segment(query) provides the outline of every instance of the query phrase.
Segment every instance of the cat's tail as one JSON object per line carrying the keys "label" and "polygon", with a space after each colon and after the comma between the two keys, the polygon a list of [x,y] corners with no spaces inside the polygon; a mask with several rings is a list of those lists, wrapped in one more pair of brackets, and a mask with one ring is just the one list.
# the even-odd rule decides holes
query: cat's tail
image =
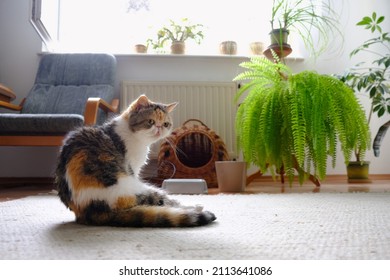
{"label": "cat's tail", "polygon": [[77,217],[77,222],[82,224],[127,227],[190,227],[206,225],[210,223],[216,219],[215,215],[208,211],[199,211],[194,208],[190,209],[180,208],[165,206],[151,206],[141,205],[126,209],[114,210],[110,209],[108,205],[103,202],[99,204],[91,205]]}

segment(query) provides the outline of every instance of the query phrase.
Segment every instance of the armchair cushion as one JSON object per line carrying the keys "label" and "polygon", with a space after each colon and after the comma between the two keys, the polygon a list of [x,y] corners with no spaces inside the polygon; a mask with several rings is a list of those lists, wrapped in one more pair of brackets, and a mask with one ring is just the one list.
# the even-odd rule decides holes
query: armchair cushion
{"label": "armchair cushion", "polygon": [[[36,84],[31,91],[22,108],[21,114],[77,114],[81,116],[84,115],[85,105],[89,97],[99,97],[109,101],[113,100],[113,87],[109,85],[88,85],[90,86],[82,85],[78,86],[68,85],[69,86],[60,85],[56,86],[52,85]],[[102,124],[107,116],[102,110],[98,115],[97,123]]]}
{"label": "armchair cushion", "polygon": [[82,126],[84,122],[84,118],[82,115],[74,114],[16,114],[8,113],[6,114],[1,114],[0,123],[0,135],[25,135],[32,136],[59,135],[63,135],[76,127]]}

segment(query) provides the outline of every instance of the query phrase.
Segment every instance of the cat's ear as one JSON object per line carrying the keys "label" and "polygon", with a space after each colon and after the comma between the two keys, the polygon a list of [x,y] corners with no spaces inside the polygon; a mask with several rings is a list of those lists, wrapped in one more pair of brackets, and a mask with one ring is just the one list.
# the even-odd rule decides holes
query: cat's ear
{"label": "cat's ear", "polygon": [[178,102],[176,102],[166,105],[165,106],[166,111],[169,113],[171,113],[175,108],[178,104]]}
{"label": "cat's ear", "polygon": [[138,99],[133,102],[130,106],[131,110],[134,111],[138,111],[149,106],[150,106],[151,102],[150,101],[147,97],[146,95],[142,95],[138,97]]}

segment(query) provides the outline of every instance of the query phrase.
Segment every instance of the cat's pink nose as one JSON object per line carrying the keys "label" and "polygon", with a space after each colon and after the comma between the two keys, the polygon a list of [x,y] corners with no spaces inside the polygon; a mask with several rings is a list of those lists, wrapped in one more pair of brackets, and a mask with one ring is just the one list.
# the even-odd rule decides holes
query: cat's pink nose
{"label": "cat's pink nose", "polygon": [[162,128],[161,126],[156,126],[157,130],[156,131],[156,136],[160,136]]}

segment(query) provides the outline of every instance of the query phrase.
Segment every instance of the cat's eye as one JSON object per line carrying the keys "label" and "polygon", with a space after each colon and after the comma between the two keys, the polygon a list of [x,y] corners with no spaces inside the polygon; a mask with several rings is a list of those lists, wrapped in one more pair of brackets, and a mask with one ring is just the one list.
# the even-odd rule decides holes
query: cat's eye
{"label": "cat's eye", "polygon": [[156,122],[152,119],[149,119],[148,122],[149,125],[154,125],[155,123]]}
{"label": "cat's eye", "polygon": [[164,122],[163,126],[167,128],[168,127],[170,126],[170,123],[168,122]]}

